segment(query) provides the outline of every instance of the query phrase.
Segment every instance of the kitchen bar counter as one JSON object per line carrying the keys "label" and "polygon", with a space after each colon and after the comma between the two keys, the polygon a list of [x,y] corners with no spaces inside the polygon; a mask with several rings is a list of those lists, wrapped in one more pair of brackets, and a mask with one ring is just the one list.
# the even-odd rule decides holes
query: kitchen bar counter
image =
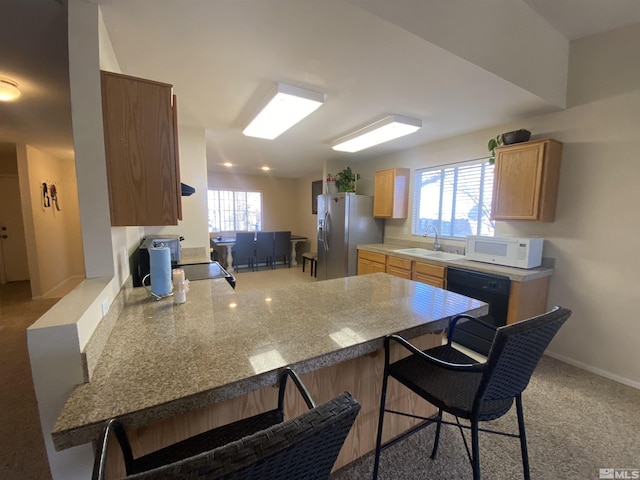
{"label": "kitchen bar counter", "polygon": [[374,274],[278,288],[234,293],[224,279],[192,282],[186,305],[174,306],[171,298],[151,301],[145,288],[133,289],[96,366],[91,381],[74,388],[60,415],[52,433],[55,446],[60,450],[89,442],[97,438],[106,420],[118,416],[129,430],[168,419],[276,384],[278,371],[289,364],[300,374],[313,372],[360,358],[382,348],[384,335],[395,333],[411,338],[443,329],[452,316],[462,313],[481,315],[488,311],[484,303],[454,293],[384,274]]}
{"label": "kitchen bar counter", "polygon": [[552,276],[554,272],[553,268],[549,266],[545,266],[544,257],[542,266],[530,269],[524,269],[497,265],[464,259],[456,260],[445,260],[429,257],[424,257],[396,252],[396,250],[410,248],[406,246],[387,243],[377,244],[358,245],[358,249],[397,257],[420,262],[431,263],[436,265],[457,267],[475,271],[497,275],[503,275],[516,282],[524,282]]}

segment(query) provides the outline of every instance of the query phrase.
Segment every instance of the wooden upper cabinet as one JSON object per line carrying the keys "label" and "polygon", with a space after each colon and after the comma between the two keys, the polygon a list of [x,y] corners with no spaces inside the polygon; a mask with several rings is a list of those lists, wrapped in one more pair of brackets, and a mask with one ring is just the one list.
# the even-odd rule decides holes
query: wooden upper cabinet
{"label": "wooden upper cabinet", "polygon": [[492,206],[492,220],[530,220],[546,222],[552,222],[555,218],[556,203],[562,147],[562,143],[551,139],[546,139],[501,147],[496,150]]}
{"label": "wooden upper cabinet", "polygon": [[410,170],[405,168],[394,168],[376,172],[374,182],[374,195],[373,216],[381,218],[406,218],[408,213],[409,174]]}
{"label": "wooden upper cabinet", "polygon": [[143,226],[176,225],[181,216],[181,196],[177,136],[177,119],[171,85],[109,72],[101,72],[103,119],[111,217],[111,225],[116,226]]}

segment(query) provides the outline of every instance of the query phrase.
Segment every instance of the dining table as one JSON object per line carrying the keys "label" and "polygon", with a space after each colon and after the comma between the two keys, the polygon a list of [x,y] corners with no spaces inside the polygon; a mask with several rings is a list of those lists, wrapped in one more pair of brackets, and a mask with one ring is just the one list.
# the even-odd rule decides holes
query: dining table
{"label": "dining table", "polygon": [[[234,273],[233,262],[233,254],[232,250],[237,238],[231,236],[225,237],[218,236],[210,239],[212,248],[219,247],[224,247],[226,254],[226,270],[230,273]],[[296,255],[296,247],[297,243],[308,240],[308,237],[305,236],[292,234],[290,242],[291,244],[291,266],[297,266]]]}

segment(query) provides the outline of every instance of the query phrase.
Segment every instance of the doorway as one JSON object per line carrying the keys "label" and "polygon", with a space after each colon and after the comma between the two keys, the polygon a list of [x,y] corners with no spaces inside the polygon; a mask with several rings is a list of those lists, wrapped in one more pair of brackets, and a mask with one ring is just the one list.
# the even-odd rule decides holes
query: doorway
{"label": "doorway", "polygon": [[0,175],[0,285],[9,282],[22,281],[30,279],[27,255],[26,244],[20,197],[19,180],[17,175]]}

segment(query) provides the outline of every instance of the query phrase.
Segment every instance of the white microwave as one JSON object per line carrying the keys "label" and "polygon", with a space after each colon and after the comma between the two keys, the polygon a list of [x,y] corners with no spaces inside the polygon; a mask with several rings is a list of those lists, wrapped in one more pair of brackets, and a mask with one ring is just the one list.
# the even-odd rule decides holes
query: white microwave
{"label": "white microwave", "polygon": [[536,237],[530,238],[502,237],[474,236],[468,236],[465,255],[466,259],[501,265],[528,269],[536,267],[541,265],[542,261],[543,238]]}

